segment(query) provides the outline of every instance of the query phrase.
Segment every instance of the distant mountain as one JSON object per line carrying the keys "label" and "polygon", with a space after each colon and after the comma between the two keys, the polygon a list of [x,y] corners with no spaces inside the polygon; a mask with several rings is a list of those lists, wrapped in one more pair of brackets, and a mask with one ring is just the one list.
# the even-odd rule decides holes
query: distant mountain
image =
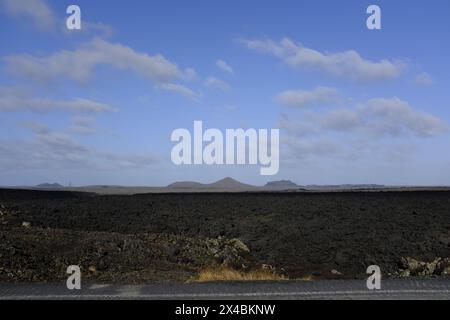
{"label": "distant mountain", "polygon": [[35,187],[38,188],[47,188],[49,189],[62,188],[63,186],[57,183],[52,183],[54,184],[48,183],[42,183],[44,184],[40,184]]}
{"label": "distant mountain", "polygon": [[171,184],[167,186],[167,188],[174,189],[193,189],[204,188],[205,186],[206,185],[197,182],[189,181],[184,181],[180,182],[176,182]]}
{"label": "distant mountain", "polygon": [[228,177],[224,179],[223,179],[211,184],[207,184],[206,186],[207,188],[216,189],[236,190],[254,188],[254,186],[242,183],[234,179]]}
{"label": "distant mountain", "polygon": [[268,182],[265,186],[267,188],[286,189],[300,188],[299,187],[299,186],[290,180],[282,180],[278,181],[272,181]]}
{"label": "distant mountain", "polygon": [[166,187],[169,189],[182,189],[186,190],[187,189],[197,190],[201,189],[202,190],[221,190],[225,191],[246,190],[257,188],[254,186],[242,183],[229,177],[209,184],[204,184],[196,182],[191,181],[177,182],[171,184]]}

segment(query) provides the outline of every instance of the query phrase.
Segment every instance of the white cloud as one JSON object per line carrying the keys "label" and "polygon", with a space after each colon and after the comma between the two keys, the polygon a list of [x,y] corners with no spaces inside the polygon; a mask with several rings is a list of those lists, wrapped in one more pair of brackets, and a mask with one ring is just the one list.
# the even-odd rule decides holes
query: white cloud
{"label": "white cloud", "polygon": [[68,130],[73,133],[83,135],[88,135],[96,133],[96,128],[94,127],[95,119],[91,117],[83,116],[77,116],[72,119],[72,120]]}
{"label": "white cloud", "polygon": [[121,70],[125,70],[150,79],[158,83],[166,83],[174,79],[178,79],[188,76],[192,76],[192,69],[189,69],[187,76],[176,64],[171,62],[159,54],[152,56],[145,53],[137,52],[129,47],[120,44],[116,44],[100,39],[94,39],[83,46],[79,49],[72,51],[61,51],[46,57],[37,57],[29,55],[19,55],[9,56],[4,58],[10,71],[15,74],[39,81],[45,81],[52,80],[59,77],[66,77],[78,81],[85,81],[90,78],[95,68],[100,65],[109,65]]}
{"label": "white cloud", "polygon": [[440,119],[430,114],[423,112],[414,110],[408,103],[396,97],[391,98],[380,98],[372,99],[358,107],[358,113],[363,119],[367,128],[380,134],[390,134],[394,135],[411,134],[427,137],[431,137],[449,130],[449,125]]}
{"label": "white cloud", "polygon": [[230,90],[231,89],[229,85],[223,81],[217,78],[213,77],[209,77],[205,80],[204,85],[207,87],[220,90],[225,92]]}
{"label": "white cloud", "polygon": [[22,123],[24,127],[25,127],[31,130],[36,133],[41,134],[46,134],[50,132],[50,131],[47,125],[41,123],[36,121],[26,121]]}
{"label": "white cloud", "polygon": [[335,53],[324,53],[295,43],[288,38],[284,38],[279,42],[275,42],[271,40],[250,40],[244,39],[238,40],[248,48],[261,52],[270,54],[280,59],[290,66],[297,68],[303,68],[316,69],[334,76],[350,79],[354,81],[363,82],[392,79],[398,77],[401,73],[405,66],[404,62],[386,60],[372,61],[362,58],[359,53],[353,50]]}
{"label": "white cloud", "polygon": [[[112,112],[118,110],[109,105],[91,100],[87,99],[77,98],[70,100],[54,100],[46,98],[40,98],[30,97],[24,94],[10,94],[3,94],[0,98],[0,112],[16,112],[27,111],[43,113],[47,112],[60,111],[90,113],[95,113]],[[0,90],[0,92],[4,93],[8,90]]]}
{"label": "white cloud", "polygon": [[450,130],[450,126],[442,120],[428,113],[415,110],[407,102],[395,97],[391,98],[375,98],[359,104],[354,108],[343,108],[332,110],[327,113],[310,113],[304,114],[304,118],[300,121],[289,119],[288,115],[283,115],[280,121],[280,125],[292,134],[296,132],[300,135],[311,134],[317,134],[329,131],[354,133],[370,138],[397,137],[413,136],[426,137],[431,137]]}
{"label": "white cloud", "polygon": [[96,36],[103,38],[110,38],[114,33],[114,29],[112,26],[99,22],[93,22],[82,20],[82,26],[80,30],[76,29],[71,30],[67,29],[65,23],[61,23],[62,33],[67,36],[78,35]]}
{"label": "white cloud", "polygon": [[228,65],[225,61],[219,59],[219,60],[216,61],[216,66],[222,70],[230,74],[234,74],[234,71],[232,67]]}
{"label": "white cloud", "polygon": [[163,89],[170,92],[176,93],[191,99],[196,99],[200,96],[199,95],[189,88],[185,86],[180,84],[168,83],[164,83],[159,86]]}
{"label": "white cloud", "polygon": [[288,136],[298,137],[302,137],[314,134],[319,134],[320,130],[315,122],[308,119],[306,117],[302,119],[291,118],[288,114],[282,114],[278,121],[277,127],[281,128],[287,132]]}
{"label": "white cloud", "polygon": [[153,165],[158,162],[155,158],[149,155],[129,154],[120,154],[94,148],[81,144],[69,135],[64,133],[50,131],[45,125],[34,122],[28,125],[35,133],[34,139],[30,140],[18,140],[0,139],[0,153],[3,155],[0,158],[0,170],[44,169],[51,169],[70,170],[80,168],[85,168],[100,170],[112,170],[134,168],[139,168]]}
{"label": "white cloud", "polygon": [[383,150],[389,153],[398,155],[400,151],[396,146],[405,145],[406,141],[415,141],[419,138],[431,138],[450,131],[450,127],[448,123],[428,113],[416,110],[403,100],[394,97],[392,98],[375,98],[360,104],[353,108],[346,108],[336,109],[324,114],[320,112],[303,112],[301,117],[284,114],[279,120],[278,125],[285,133],[286,144],[292,155],[302,159],[311,156],[338,156],[344,158],[365,157],[372,157],[375,150]]}
{"label": "white cloud", "polygon": [[434,82],[432,76],[427,73],[423,72],[423,73],[418,74],[415,79],[415,83],[419,85],[423,85],[425,86],[432,85]]}
{"label": "white cloud", "polygon": [[312,116],[309,120],[316,124],[323,130],[328,130],[340,132],[354,132],[360,135],[370,138],[397,137],[413,136],[426,137],[431,137],[449,131],[450,126],[442,120],[428,113],[414,110],[407,102],[395,97],[391,98],[375,98],[360,104],[354,109],[337,109],[323,115],[318,115]]}
{"label": "white cloud", "polygon": [[[68,30],[65,23],[66,15],[57,15],[48,4],[46,0],[0,0],[0,9],[10,16],[21,19],[21,20],[26,22],[30,21],[41,30],[50,31],[61,31],[61,33],[68,36],[73,35],[93,35],[106,38],[111,37],[114,31],[112,27],[106,24],[99,22],[93,22],[82,19],[82,26],[81,30]],[[58,29],[57,25],[61,26]]]}
{"label": "white cloud", "polygon": [[38,28],[43,29],[50,29],[54,26],[55,22],[55,18],[53,13],[46,1],[42,0],[1,0],[0,5],[6,13],[12,16],[24,19],[25,20],[31,20]]}
{"label": "white cloud", "polygon": [[336,89],[332,88],[324,87],[317,87],[311,91],[297,90],[291,90],[285,91],[281,93],[276,97],[276,101],[279,103],[287,106],[298,107],[300,108],[318,104],[325,104],[338,103],[341,98],[339,93]]}
{"label": "white cloud", "polygon": [[321,127],[331,130],[342,131],[351,130],[362,125],[360,116],[355,112],[351,110],[347,109],[337,109],[339,110],[334,110],[317,119]]}

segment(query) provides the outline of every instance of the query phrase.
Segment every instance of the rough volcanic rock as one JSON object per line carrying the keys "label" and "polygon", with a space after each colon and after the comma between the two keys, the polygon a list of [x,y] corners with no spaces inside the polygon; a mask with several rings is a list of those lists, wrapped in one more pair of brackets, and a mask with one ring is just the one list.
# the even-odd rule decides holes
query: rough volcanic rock
{"label": "rough volcanic rock", "polygon": [[[66,277],[65,268],[71,264],[80,264],[89,279],[110,281],[183,281],[207,264],[228,265],[238,268],[251,268],[252,264],[272,266],[278,270],[284,269],[288,278],[300,278],[312,274],[317,278],[330,277],[330,270],[337,270],[348,278],[367,278],[366,271],[368,265],[380,265],[383,275],[396,274],[401,257],[413,257],[418,261],[432,262],[438,257],[450,257],[450,191],[360,192],[212,193],[194,194],[96,195],[82,192],[0,190],[1,219],[8,224],[0,224],[0,281],[47,281]],[[22,222],[30,222],[30,228],[21,227]],[[444,264],[438,264],[434,272],[441,269]],[[96,271],[86,272],[92,265]],[[446,267],[440,274],[449,273]]]}
{"label": "rough volcanic rock", "polygon": [[401,277],[416,276],[426,277],[433,276],[446,276],[450,275],[450,258],[437,258],[430,262],[420,261],[410,257],[406,257],[401,259],[400,270],[398,273]]}

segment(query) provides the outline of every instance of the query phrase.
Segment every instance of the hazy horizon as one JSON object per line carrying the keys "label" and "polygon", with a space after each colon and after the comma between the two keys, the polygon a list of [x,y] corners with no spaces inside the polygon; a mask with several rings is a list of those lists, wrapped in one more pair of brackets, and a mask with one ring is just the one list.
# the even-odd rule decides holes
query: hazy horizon
{"label": "hazy horizon", "polygon": [[272,182],[291,182],[295,184],[300,187],[317,186],[317,187],[336,186],[369,186],[392,187],[450,187],[450,185],[389,185],[385,184],[363,183],[359,184],[347,183],[335,184],[331,183],[319,184],[302,184],[295,181],[289,179],[275,180],[269,180],[262,184],[253,184],[230,177],[225,177],[218,180],[205,180],[201,181],[187,180],[183,180],[173,181],[166,185],[153,185],[149,184],[145,185],[121,184],[104,184],[100,183],[85,185],[76,185],[68,183],[66,184],[56,181],[49,182],[45,181],[37,184],[29,185],[0,185],[0,187],[37,187],[45,185],[51,185],[56,184],[63,188],[67,188],[72,187],[76,188],[81,187],[120,187],[131,188],[135,187],[150,188],[163,188],[179,183],[198,183],[204,185],[213,184],[222,180],[231,179],[237,182],[254,187],[263,187]]}

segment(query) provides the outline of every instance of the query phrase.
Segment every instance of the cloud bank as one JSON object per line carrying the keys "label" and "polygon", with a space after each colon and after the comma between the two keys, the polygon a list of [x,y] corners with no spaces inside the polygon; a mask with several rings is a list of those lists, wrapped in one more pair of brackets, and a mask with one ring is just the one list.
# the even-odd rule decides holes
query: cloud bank
{"label": "cloud bank", "polygon": [[288,38],[284,38],[278,42],[271,40],[255,40],[241,39],[238,41],[248,48],[256,51],[269,54],[276,57],[293,68],[317,70],[336,77],[344,78],[359,82],[366,82],[387,80],[399,77],[405,67],[405,63],[401,61],[392,61],[384,59],[379,61],[373,61],[363,58],[358,52],[351,50],[334,53],[325,53],[297,44]]}
{"label": "cloud bank", "polygon": [[192,69],[186,70],[187,74],[183,71],[179,69],[177,65],[159,54],[151,56],[145,53],[137,52],[131,48],[120,44],[110,42],[97,38],[85,44],[79,49],[71,51],[67,50],[60,51],[49,56],[43,57],[38,57],[30,55],[15,55],[4,57],[6,63],[10,72],[17,75],[33,79],[39,82],[53,80],[59,77],[66,77],[73,80],[82,82],[88,80],[92,75],[95,68],[100,65],[108,65],[120,70],[128,71],[152,80],[158,83],[165,83],[185,77],[190,77],[192,74]]}
{"label": "cloud bank", "polygon": [[281,93],[277,96],[275,100],[280,104],[288,106],[301,108],[313,105],[322,104],[334,104],[339,102],[341,98],[339,93],[337,89],[326,87],[317,87],[311,91],[301,90],[288,90]]}
{"label": "cloud bank", "polygon": [[87,113],[100,113],[117,111],[117,109],[109,105],[88,99],[76,98],[69,100],[55,100],[47,98],[42,98],[32,97],[26,94],[14,92],[14,90],[8,90],[0,87],[0,112],[21,112],[25,111],[41,113],[47,113],[55,111]]}
{"label": "cloud bank", "polygon": [[31,20],[38,28],[48,30],[55,26],[55,16],[50,8],[44,0],[0,0],[0,6],[5,12],[11,16],[23,19],[27,21]]}
{"label": "cloud bank", "polygon": [[[428,113],[416,110],[407,102],[395,97],[390,98],[375,98],[358,104],[352,108],[341,108],[331,110],[325,113],[321,112],[305,111],[300,117],[287,114],[283,114],[278,123],[279,127],[285,131],[284,142],[293,158],[302,159],[314,156],[335,156],[352,158],[375,153],[381,150],[397,154],[401,151],[397,146],[403,146],[402,150],[410,150],[406,147],[408,141],[418,143],[417,139],[432,138],[450,131],[450,125],[444,121]],[[395,142],[399,145],[389,149]]]}
{"label": "cloud bank", "polygon": [[222,70],[223,71],[230,74],[234,74],[234,71],[232,67],[228,65],[225,61],[219,59],[219,60],[216,61],[216,66]]}

